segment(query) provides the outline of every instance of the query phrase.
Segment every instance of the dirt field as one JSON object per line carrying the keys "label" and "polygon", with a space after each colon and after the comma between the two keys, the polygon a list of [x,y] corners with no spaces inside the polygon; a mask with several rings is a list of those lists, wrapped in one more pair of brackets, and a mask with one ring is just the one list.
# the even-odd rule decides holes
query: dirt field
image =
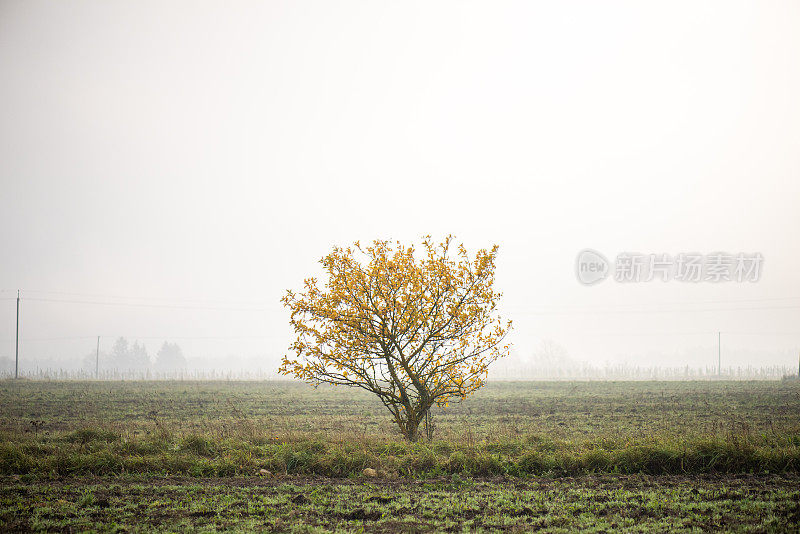
{"label": "dirt field", "polygon": [[[380,405],[367,395],[344,389],[316,389],[292,383],[78,382],[0,382],[0,531],[345,531],[392,532],[445,531],[686,531],[691,530],[798,531],[800,521],[800,384],[788,382],[492,383],[471,400],[435,415],[437,434],[432,442],[405,443],[397,434]],[[364,468],[376,469],[377,477],[365,476]]]}

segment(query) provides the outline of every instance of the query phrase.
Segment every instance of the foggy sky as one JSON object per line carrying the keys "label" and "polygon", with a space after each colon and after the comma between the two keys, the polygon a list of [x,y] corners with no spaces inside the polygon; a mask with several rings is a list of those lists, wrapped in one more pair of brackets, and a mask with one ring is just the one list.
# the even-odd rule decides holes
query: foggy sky
{"label": "foggy sky", "polygon": [[[319,273],[318,259],[334,246],[380,238],[408,241],[454,234],[471,250],[499,243],[498,283],[504,295],[500,310],[515,321],[514,350],[525,356],[542,338],[558,341],[577,361],[715,365],[717,331],[723,331],[723,349],[764,350],[764,363],[795,364],[800,344],[800,32],[800,4],[793,2],[273,2],[1,1],[0,21],[0,357],[13,357],[16,289],[23,292],[23,357],[79,357],[93,350],[96,334],[108,349],[116,335],[144,341],[152,356],[164,339],[180,342],[187,356],[226,363],[232,355],[272,364],[289,343],[288,317],[278,302],[284,291]],[[575,254],[588,246],[612,258],[619,253],[761,252],[765,267],[758,283],[604,283],[584,288],[574,277]]]}

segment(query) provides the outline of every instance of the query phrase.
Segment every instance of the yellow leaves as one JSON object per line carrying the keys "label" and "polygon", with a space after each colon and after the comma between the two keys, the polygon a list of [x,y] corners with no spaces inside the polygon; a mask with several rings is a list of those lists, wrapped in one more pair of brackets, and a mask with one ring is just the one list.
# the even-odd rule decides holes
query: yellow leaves
{"label": "yellow leaves", "polygon": [[462,399],[480,386],[490,364],[508,353],[509,346],[500,344],[511,327],[510,321],[505,323],[494,313],[500,294],[493,289],[497,246],[479,251],[472,258],[461,243],[452,254],[452,235],[437,245],[426,235],[419,249],[378,239],[365,247],[357,241],[352,248],[335,248],[319,261],[326,275],[323,287],[314,276],[305,280],[303,292],[287,291],[281,301],[290,310],[290,322],[298,337],[290,348],[296,356],[283,358],[279,371],[304,380],[361,385],[366,377],[374,377],[374,387],[385,389],[391,387],[407,389],[407,393],[434,399],[437,404],[446,405],[449,399]]}

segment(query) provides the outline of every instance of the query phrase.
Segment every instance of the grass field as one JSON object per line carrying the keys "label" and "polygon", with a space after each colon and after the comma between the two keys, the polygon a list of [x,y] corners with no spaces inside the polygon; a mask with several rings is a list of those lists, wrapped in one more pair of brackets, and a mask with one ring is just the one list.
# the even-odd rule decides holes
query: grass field
{"label": "grass field", "polygon": [[[433,442],[404,443],[382,406],[365,392],[341,388],[319,388],[285,382],[52,382],[2,381],[0,391],[0,530],[273,530],[461,531],[466,530],[710,530],[800,530],[800,382],[548,382],[490,383],[473,398],[435,414],[436,433]],[[375,469],[376,477],[364,476],[364,468]]]}

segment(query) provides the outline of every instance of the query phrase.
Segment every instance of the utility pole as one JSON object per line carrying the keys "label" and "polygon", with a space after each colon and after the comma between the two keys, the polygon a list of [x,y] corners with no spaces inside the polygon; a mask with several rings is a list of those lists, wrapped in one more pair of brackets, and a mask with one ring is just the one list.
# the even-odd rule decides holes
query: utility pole
{"label": "utility pole", "polygon": [[718,376],[721,376],[721,332],[718,331]]}
{"label": "utility pole", "polygon": [[100,336],[97,336],[97,340],[96,359],[96,379],[99,379],[99,352]]}
{"label": "utility pole", "polygon": [[18,290],[16,305],[16,334],[15,357],[15,379],[19,378],[19,319],[20,297],[20,291]]}

